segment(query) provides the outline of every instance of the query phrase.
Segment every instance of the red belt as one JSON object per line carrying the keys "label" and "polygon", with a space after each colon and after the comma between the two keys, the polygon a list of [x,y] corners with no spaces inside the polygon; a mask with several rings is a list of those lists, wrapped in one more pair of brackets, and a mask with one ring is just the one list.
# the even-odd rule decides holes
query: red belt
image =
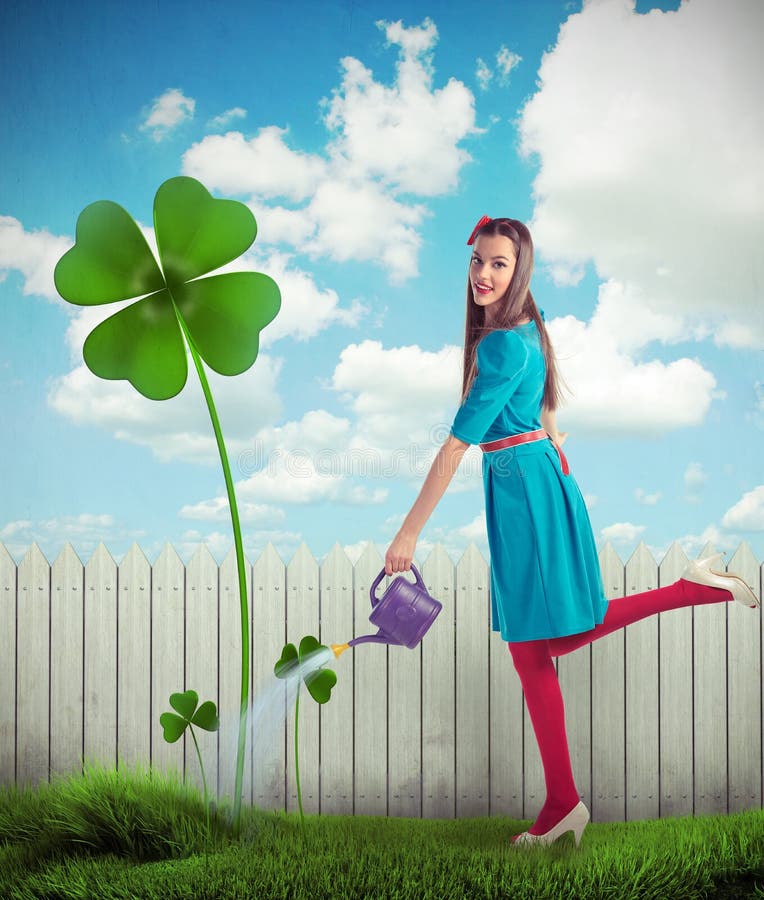
{"label": "red belt", "polygon": [[563,473],[568,475],[570,470],[567,460],[561,449],[551,438],[544,428],[539,430],[521,433],[492,441],[478,444],[484,452],[490,452],[523,443],[535,441],[549,438],[558,453]]}

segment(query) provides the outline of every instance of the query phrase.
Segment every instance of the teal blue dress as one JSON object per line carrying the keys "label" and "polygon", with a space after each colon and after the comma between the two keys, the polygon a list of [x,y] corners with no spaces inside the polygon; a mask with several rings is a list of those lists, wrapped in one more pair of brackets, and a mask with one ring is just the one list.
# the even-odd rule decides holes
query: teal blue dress
{"label": "teal blue dress", "polygon": [[[515,642],[564,636],[587,631],[603,621],[608,606],[603,587],[598,557],[588,512],[572,471],[564,475],[558,453],[550,438],[483,453],[482,466],[487,531],[490,554],[492,630],[500,632],[504,641]],[[537,327],[533,321],[510,330],[495,330],[482,337],[477,346],[477,374],[463,405],[457,410],[450,433],[464,442],[475,444],[541,428],[541,410],[546,367]]]}

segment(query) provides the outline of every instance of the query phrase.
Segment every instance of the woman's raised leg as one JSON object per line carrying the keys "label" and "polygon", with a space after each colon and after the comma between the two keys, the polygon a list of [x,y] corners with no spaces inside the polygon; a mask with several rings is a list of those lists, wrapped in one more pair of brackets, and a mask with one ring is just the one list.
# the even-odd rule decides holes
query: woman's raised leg
{"label": "woman's raised leg", "polygon": [[[734,596],[730,590],[681,578],[675,582],[667,586],[611,600],[603,622],[586,632],[555,638],[550,638],[548,642],[551,655],[556,657],[570,652],[595,640],[632,623],[657,613],[693,605],[701,605],[731,601]],[[748,590],[752,599],[756,599]],[[732,579],[734,576],[723,576]]]}

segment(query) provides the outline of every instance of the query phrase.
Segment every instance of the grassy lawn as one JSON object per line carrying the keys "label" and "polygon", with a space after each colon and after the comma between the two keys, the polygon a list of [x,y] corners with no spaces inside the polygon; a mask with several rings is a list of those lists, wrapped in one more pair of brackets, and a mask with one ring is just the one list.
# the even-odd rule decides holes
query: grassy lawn
{"label": "grassy lawn", "polygon": [[88,767],[86,775],[61,779],[34,789],[0,788],[0,897],[7,898],[306,898],[412,898],[505,898],[609,898],[703,898],[764,897],[764,809],[735,814],[617,824],[589,824],[577,850],[570,833],[548,848],[509,848],[509,837],[532,824],[502,817],[450,820],[316,816],[243,810],[240,841],[230,838],[229,807],[212,814],[209,837],[203,801],[195,789],[183,787],[177,777]]}

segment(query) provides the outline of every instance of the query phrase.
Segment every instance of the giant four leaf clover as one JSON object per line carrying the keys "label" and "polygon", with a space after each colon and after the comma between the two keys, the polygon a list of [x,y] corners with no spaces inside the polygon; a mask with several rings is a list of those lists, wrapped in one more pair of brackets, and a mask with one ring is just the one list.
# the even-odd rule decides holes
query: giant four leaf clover
{"label": "giant four leaf clover", "polygon": [[187,364],[182,332],[192,341],[202,359],[217,373],[232,376],[246,371],[256,361],[260,332],[278,313],[281,297],[276,283],[267,275],[254,272],[227,273],[198,278],[238,257],[253,243],[258,229],[252,212],[241,202],[213,198],[202,184],[192,178],[180,176],[162,183],[154,199],[154,224],[161,269],[134,219],[119,205],[110,201],[98,201],[85,208],[77,220],[75,245],[59,260],[54,273],[55,286],[63,298],[76,305],[99,305],[144,296],[99,324],[84,341],[83,356],[90,371],[105,379],[128,379],[141,394],[156,401],[178,395],[187,381]]}
{"label": "giant four leaf clover", "polygon": [[281,301],[278,286],[265,274],[248,271],[208,275],[245,251],[254,241],[258,229],[252,212],[238,201],[214,199],[200,182],[182,175],[161,184],[154,201],[154,227],[160,262],[156,260],[135,220],[119,205],[111,201],[97,201],[84,209],[77,220],[75,245],[59,260],[54,273],[55,287],[66,301],[85,307],[136,299],[95,327],[84,342],[83,357],[90,371],[104,379],[126,379],[142,394],[152,400],[170,399],[181,391],[187,380],[186,342],[200,380],[214,430],[225,479],[237,558],[241,620],[242,659],[239,734],[233,818],[234,834],[239,834],[248,701],[249,659],[248,612],[245,564],[237,504],[222,431],[202,361],[221,374],[231,376],[244,372],[256,361],[260,332],[278,313]]}

